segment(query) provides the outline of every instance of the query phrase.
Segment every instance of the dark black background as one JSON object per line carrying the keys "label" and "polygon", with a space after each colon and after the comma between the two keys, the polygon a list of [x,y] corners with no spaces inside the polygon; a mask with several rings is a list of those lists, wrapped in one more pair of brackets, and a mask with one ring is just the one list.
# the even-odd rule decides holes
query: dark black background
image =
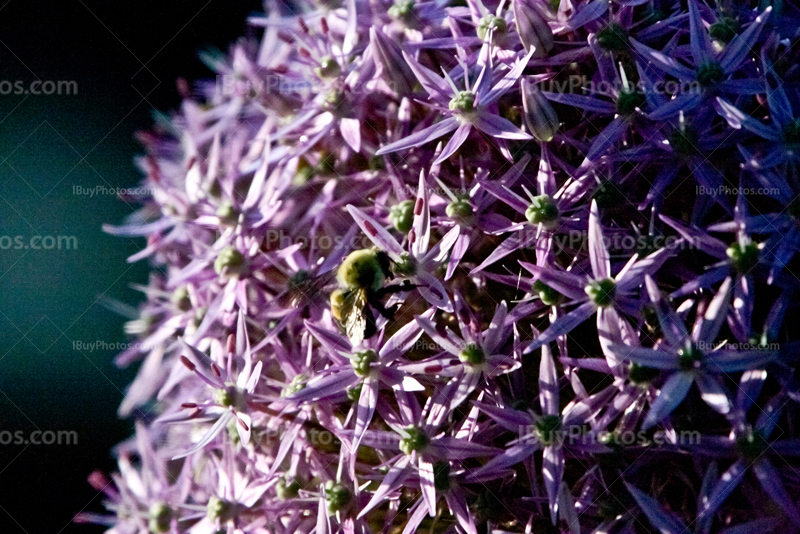
{"label": "dark black background", "polygon": [[144,243],[102,234],[101,223],[117,223],[134,209],[112,195],[93,197],[75,194],[75,186],[131,187],[142,179],[132,160],[142,151],[133,139],[134,132],[151,126],[154,113],[175,110],[180,102],[174,81],[179,77],[195,80],[214,76],[198,59],[197,52],[213,47],[224,50],[241,35],[261,33],[246,26],[246,16],[260,12],[260,1],[176,0],[121,2],[97,0],[46,2],[0,0],[0,90],[2,81],[76,81],[78,95],[0,95],[0,236],[73,235],[79,244],[76,250],[39,250],[0,248],[0,433],[67,430],[78,433],[77,445],[0,445],[0,534],[102,532],[102,527],[71,524],[72,515],[81,511],[102,512],[101,499],[85,480],[92,469],[114,470],[111,447],[132,433],[131,421],[119,421],[115,413],[135,369],[117,370],[112,364],[115,350],[75,350],[76,342],[126,343],[121,318],[95,302],[100,294],[134,305],[142,296],[128,287],[131,282],[146,283],[147,263],[129,264],[124,260]]}

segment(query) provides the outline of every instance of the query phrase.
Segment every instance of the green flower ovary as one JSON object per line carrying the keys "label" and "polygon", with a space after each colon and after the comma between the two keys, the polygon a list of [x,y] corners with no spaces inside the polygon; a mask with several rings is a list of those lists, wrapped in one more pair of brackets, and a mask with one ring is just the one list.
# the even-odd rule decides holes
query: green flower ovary
{"label": "green flower ovary", "polygon": [[225,407],[234,407],[237,409],[242,409],[244,402],[244,397],[242,392],[235,385],[229,385],[224,388],[215,390],[214,395],[214,400],[215,404]]}
{"label": "green flower ovary", "polygon": [[678,154],[686,156],[693,155],[698,153],[698,148],[699,138],[696,132],[691,127],[685,127],[684,129],[680,129],[673,132],[668,136],[668,140],[669,144]]}
{"label": "green flower ovary", "polygon": [[722,68],[716,61],[708,61],[697,68],[697,81],[704,87],[710,87],[715,85],[723,80],[725,76],[724,70]]}
{"label": "green flower ovary", "polygon": [[285,501],[297,497],[300,489],[300,485],[294,478],[289,481],[283,478],[280,478],[276,485],[276,495],[280,501]]}
{"label": "green flower ovary", "polygon": [[501,17],[495,16],[497,15],[488,14],[481,19],[477,28],[477,34],[479,38],[484,39],[488,36],[491,29],[492,33],[492,38],[494,39],[499,35],[506,33],[507,26],[506,21]]}
{"label": "green flower ovary", "polygon": [[412,452],[419,451],[426,447],[430,442],[429,437],[419,428],[415,426],[409,426],[404,429],[406,436],[400,440],[399,447],[402,452],[408,455],[412,454]]}
{"label": "green flower ovary", "polygon": [[415,201],[413,200],[404,200],[390,208],[389,220],[397,231],[404,233],[407,233],[412,229],[413,225]]}
{"label": "green flower ovary", "polygon": [[540,280],[538,280],[533,283],[533,289],[538,292],[539,297],[543,304],[550,306],[554,306],[559,304],[565,300],[564,296],[556,290],[551,287]]}
{"label": "green flower ovary", "polygon": [[468,114],[474,111],[475,94],[471,91],[460,91],[449,101],[449,109],[452,111],[457,111],[463,114]]}
{"label": "green flower ovary", "polygon": [[800,143],[800,120],[796,120],[784,127],[783,133],[784,141],[789,144],[795,144]]}
{"label": "green flower ovary", "polygon": [[149,522],[148,524],[150,532],[154,534],[163,534],[169,532],[171,529],[171,521],[174,515],[173,509],[165,503],[157,502],[150,507],[148,512],[149,518]]}
{"label": "green flower ovary", "polygon": [[330,481],[326,484],[325,491],[325,495],[327,503],[327,508],[330,513],[335,513],[343,509],[352,501],[353,495],[347,488],[339,484],[336,484]]}
{"label": "green flower ovary", "polygon": [[207,516],[210,521],[214,522],[218,519],[224,519],[232,510],[231,504],[215,496],[211,496],[207,505]]}
{"label": "green flower ovary", "polygon": [[392,269],[394,273],[404,276],[413,276],[417,270],[417,263],[415,259],[410,256],[407,252],[401,254],[399,259],[393,263]]}
{"label": "green flower ovary", "polygon": [[738,243],[734,243],[725,251],[734,269],[741,274],[746,274],[755,267],[759,260],[759,251],[757,245],[753,243],[742,245]]}
{"label": "green flower ovary", "polygon": [[459,359],[463,362],[470,365],[479,365],[485,362],[485,353],[480,347],[474,344],[468,344],[462,351],[459,356]]}
{"label": "green flower ovary", "polygon": [[560,213],[556,204],[549,195],[544,194],[534,197],[531,201],[531,203],[525,212],[526,219],[532,224],[536,225],[541,224],[549,226],[558,220]]}
{"label": "green flower ovary", "polygon": [[644,106],[646,102],[645,96],[642,93],[634,91],[624,91],[619,94],[616,102],[617,112],[623,116],[629,116],[633,115],[637,107],[640,108]]}
{"label": "green flower ovary", "polygon": [[472,206],[467,199],[460,199],[450,203],[446,208],[446,213],[448,217],[454,218],[465,219],[473,215],[474,211]]}
{"label": "green flower ovary", "polygon": [[355,402],[359,400],[363,387],[363,382],[359,382],[359,383],[352,387],[347,389],[346,391],[348,398],[351,402]]}
{"label": "green flower ovary", "polygon": [[325,78],[333,78],[338,77],[341,71],[339,65],[337,61],[329,56],[324,56],[320,61],[320,66],[315,68],[315,73],[319,76]]}
{"label": "green flower ovary", "polygon": [[711,25],[709,29],[709,35],[714,39],[724,43],[728,43],[734,39],[737,34],[741,31],[741,27],[737,19],[732,17],[722,16],[719,21]]}
{"label": "green flower ovary", "polygon": [[351,364],[357,377],[365,378],[369,375],[371,364],[378,360],[378,354],[373,350],[367,350],[354,353],[351,359]]}
{"label": "green flower ovary", "polygon": [[189,294],[188,290],[185,286],[181,286],[174,291],[171,298],[172,303],[179,311],[184,312],[188,311],[192,309],[192,305]]}
{"label": "green flower ovary", "polygon": [[370,249],[361,249],[353,252],[347,256],[340,266],[337,272],[337,279],[341,287],[349,289],[365,289],[375,291],[382,287],[385,279],[384,273],[376,252]]}
{"label": "green flower ovary", "polygon": [[596,305],[600,307],[607,307],[613,304],[616,291],[616,282],[612,279],[608,278],[597,281],[593,281],[585,287],[585,292]]}
{"label": "green flower ovary", "polygon": [[555,441],[556,435],[561,427],[561,418],[557,415],[545,415],[536,424],[536,434],[540,442],[545,445],[550,445]]}
{"label": "green flower ovary", "polygon": [[607,26],[598,32],[596,37],[598,45],[603,49],[610,52],[620,52],[625,51],[628,47],[628,35],[624,28],[618,24],[612,23]]}
{"label": "green flower ovary", "polygon": [[219,207],[216,212],[216,216],[219,218],[221,223],[229,225],[234,225],[238,222],[239,214],[238,212],[229,201],[224,201]]}
{"label": "green flower ovary", "polygon": [[768,442],[760,432],[750,428],[744,435],[739,436],[736,440],[736,446],[741,455],[747,458],[756,459],[760,457],[765,453],[769,446]]}
{"label": "green flower ovary", "polygon": [[309,378],[306,374],[297,374],[292,380],[284,389],[281,396],[289,396],[302,390],[306,387],[306,383]]}
{"label": "green flower ovary", "polygon": [[701,368],[704,357],[704,353],[693,344],[691,346],[682,348],[678,350],[678,365],[681,370],[685,371],[689,371]]}
{"label": "green flower ovary", "polygon": [[634,384],[643,385],[648,384],[657,377],[659,373],[658,369],[642,366],[636,363],[632,363],[629,370],[629,378]]}
{"label": "green flower ovary", "polygon": [[396,0],[394,4],[389,8],[388,13],[389,16],[394,19],[405,19],[412,15],[415,4],[414,0]]}
{"label": "green flower ovary", "polygon": [[237,274],[245,264],[245,258],[237,249],[231,246],[227,246],[221,250],[214,263],[215,271],[219,274],[227,273],[228,274]]}

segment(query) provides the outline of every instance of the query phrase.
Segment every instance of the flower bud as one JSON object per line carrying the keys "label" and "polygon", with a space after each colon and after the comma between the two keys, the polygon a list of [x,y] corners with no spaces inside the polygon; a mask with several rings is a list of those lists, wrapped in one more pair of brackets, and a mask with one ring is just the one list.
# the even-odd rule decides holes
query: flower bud
{"label": "flower bud", "polygon": [[370,32],[370,45],[373,57],[380,69],[379,73],[385,83],[396,93],[400,95],[411,94],[416,83],[416,78],[402,55],[401,48],[377,27],[371,27]]}
{"label": "flower bud", "polygon": [[404,200],[390,208],[389,220],[392,224],[399,232],[406,233],[410,231],[413,225],[414,209],[415,204],[414,200]]}
{"label": "flower bud", "polygon": [[616,291],[616,282],[612,279],[608,278],[597,281],[593,281],[585,287],[585,292],[596,305],[600,307],[607,307],[613,304]]}
{"label": "flower bud", "polygon": [[351,492],[345,487],[339,484],[336,484],[330,481],[326,484],[325,491],[325,495],[327,503],[327,508],[330,513],[335,513],[343,509],[351,502],[353,497]]}
{"label": "flower bud", "polygon": [[531,84],[524,78],[521,79],[521,89],[523,98],[524,118],[526,126],[530,133],[538,140],[542,142],[548,142],[552,140],[558,129],[559,120],[557,115],[551,104],[540,92],[536,86]]}
{"label": "flower bud", "polygon": [[214,267],[216,272],[221,275],[233,275],[241,273],[244,269],[246,262],[244,256],[235,247],[227,246],[221,250],[214,263]]}
{"label": "flower bud", "polygon": [[523,45],[527,51],[534,49],[533,57],[544,57],[554,46],[554,35],[547,21],[552,18],[549,7],[544,3],[537,0],[513,0],[514,17],[516,22],[517,32]]}

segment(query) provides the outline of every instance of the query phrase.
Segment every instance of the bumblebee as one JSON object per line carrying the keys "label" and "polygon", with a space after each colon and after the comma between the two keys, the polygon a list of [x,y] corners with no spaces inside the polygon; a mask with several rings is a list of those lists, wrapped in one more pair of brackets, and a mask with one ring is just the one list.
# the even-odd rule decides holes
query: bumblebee
{"label": "bumblebee", "polygon": [[332,315],[354,346],[375,334],[377,329],[373,308],[388,320],[392,319],[399,304],[387,309],[381,302],[386,295],[411,290],[416,286],[409,283],[386,285],[386,281],[392,278],[391,261],[386,253],[375,249],[361,249],[353,252],[344,259],[337,272],[337,278],[340,288],[332,292],[330,299]]}

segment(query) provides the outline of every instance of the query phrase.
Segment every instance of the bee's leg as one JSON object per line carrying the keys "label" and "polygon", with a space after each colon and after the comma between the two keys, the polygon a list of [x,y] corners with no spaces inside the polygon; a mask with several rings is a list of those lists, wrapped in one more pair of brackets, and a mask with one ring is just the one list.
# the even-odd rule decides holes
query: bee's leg
{"label": "bee's leg", "polygon": [[376,291],[376,298],[382,298],[387,295],[408,291],[410,291],[418,287],[418,284],[406,283],[401,284],[388,285]]}
{"label": "bee's leg", "polygon": [[370,303],[381,315],[388,320],[394,320],[394,317],[401,304],[402,303],[398,303],[388,308],[378,301],[370,302]]}
{"label": "bee's leg", "polygon": [[369,305],[365,306],[364,314],[366,319],[366,323],[364,333],[364,338],[367,339],[371,337],[377,333],[377,327],[374,315],[371,310]]}

